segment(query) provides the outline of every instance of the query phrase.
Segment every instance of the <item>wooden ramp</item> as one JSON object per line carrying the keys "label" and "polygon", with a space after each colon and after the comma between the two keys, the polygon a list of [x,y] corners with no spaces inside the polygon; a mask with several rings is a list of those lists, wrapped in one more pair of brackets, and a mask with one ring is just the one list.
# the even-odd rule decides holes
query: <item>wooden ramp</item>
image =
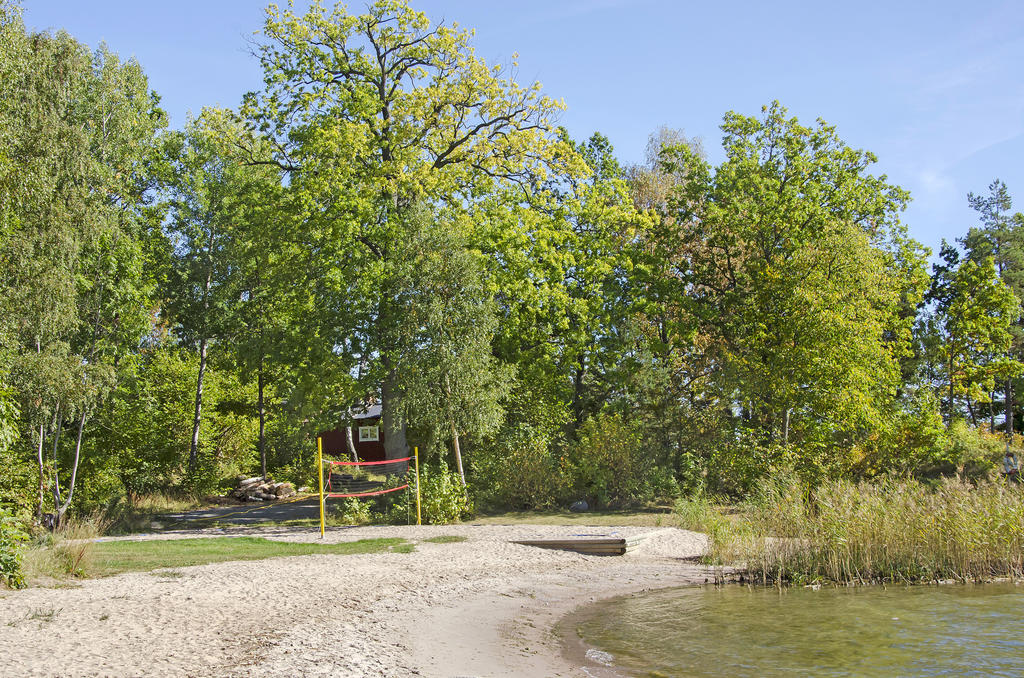
{"label": "wooden ramp", "polygon": [[542,548],[571,551],[591,555],[600,555],[621,556],[633,550],[647,535],[646,533],[625,537],[590,535],[581,535],[558,539],[522,540],[515,541],[512,543]]}

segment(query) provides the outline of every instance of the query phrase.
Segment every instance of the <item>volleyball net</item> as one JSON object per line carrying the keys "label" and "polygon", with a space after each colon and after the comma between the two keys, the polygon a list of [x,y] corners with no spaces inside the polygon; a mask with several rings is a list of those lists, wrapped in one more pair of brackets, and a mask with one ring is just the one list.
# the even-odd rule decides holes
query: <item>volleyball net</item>
{"label": "volleyball net", "polygon": [[418,458],[418,448],[414,447],[414,455],[404,458],[376,461],[339,461],[324,458],[322,441],[318,436],[317,443],[318,486],[320,515],[320,534],[324,537],[326,514],[326,500],[332,498],[370,498],[415,489],[417,526],[421,523]]}

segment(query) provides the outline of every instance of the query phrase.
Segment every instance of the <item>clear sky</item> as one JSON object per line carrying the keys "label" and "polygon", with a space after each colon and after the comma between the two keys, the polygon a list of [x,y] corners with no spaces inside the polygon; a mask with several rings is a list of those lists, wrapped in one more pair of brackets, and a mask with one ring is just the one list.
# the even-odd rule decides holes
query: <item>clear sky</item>
{"label": "clear sky", "polygon": [[[911,191],[914,201],[903,217],[915,237],[936,250],[941,238],[959,238],[975,220],[966,200],[967,191],[984,192],[996,176],[1008,184],[1017,211],[1024,209],[1024,3],[1017,1],[810,1],[688,2],[669,0],[411,0],[413,7],[476,31],[477,54],[492,62],[505,61],[518,51],[521,80],[540,80],[548,94],[566,101],[562,123],[579,139],[599,130],[610,138],[623,162],[641,161],[649,134],[663,124],[702,138],[713,162],[721,160],[719,121],[727,110],[757,115],[763,105],[777,98],[805,123],[820,117],[835,125],[848,145],[871,150],[881,159],[875,170]],[[105,40],[115,53],[138,58],[176,127],[205,105],[237,106],[243,93],[261,87],[260,71],[246,44],[262,26],[264,3],[257,0],[179,0],[158,3],[135,0],[24,0],[26,24],[35,29],[64,29],[92,47]],[[350,2],[354,12],[366,3]]]}

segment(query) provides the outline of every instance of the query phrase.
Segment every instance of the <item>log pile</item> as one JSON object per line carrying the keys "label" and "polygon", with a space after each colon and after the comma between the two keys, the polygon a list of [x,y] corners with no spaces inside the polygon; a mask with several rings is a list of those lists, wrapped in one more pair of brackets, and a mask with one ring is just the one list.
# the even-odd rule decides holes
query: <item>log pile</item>
{"label": "log pile", "polygon": [[295,486],[289,482],[275,482],[269,477],[265,479],[258,476],[247,478],[239,478],[236,489],[229,492],[227,496],[243,501],[270,501],[292,497],[296,494]]}

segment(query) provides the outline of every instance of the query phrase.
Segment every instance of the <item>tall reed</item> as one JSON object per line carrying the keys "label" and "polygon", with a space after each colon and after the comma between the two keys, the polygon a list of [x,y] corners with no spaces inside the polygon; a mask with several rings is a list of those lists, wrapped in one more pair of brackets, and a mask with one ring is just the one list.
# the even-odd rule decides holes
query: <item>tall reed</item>
{"label": "tall reed", "polygon": [[730,522],[712,521],[710,558],[719,563],[743,564],[750,574],[766,583],[828,580],[841,583],[890,582],[916,582],[940,580],[977,581],[1003,577],[1024,578],[1024,490],[998,482],[985,482],[975,485],[949,478],[932,487],[913,480],[891,479],[876,483],[827,482],[808,492],[793,478],[783,476],[767,481]]}

